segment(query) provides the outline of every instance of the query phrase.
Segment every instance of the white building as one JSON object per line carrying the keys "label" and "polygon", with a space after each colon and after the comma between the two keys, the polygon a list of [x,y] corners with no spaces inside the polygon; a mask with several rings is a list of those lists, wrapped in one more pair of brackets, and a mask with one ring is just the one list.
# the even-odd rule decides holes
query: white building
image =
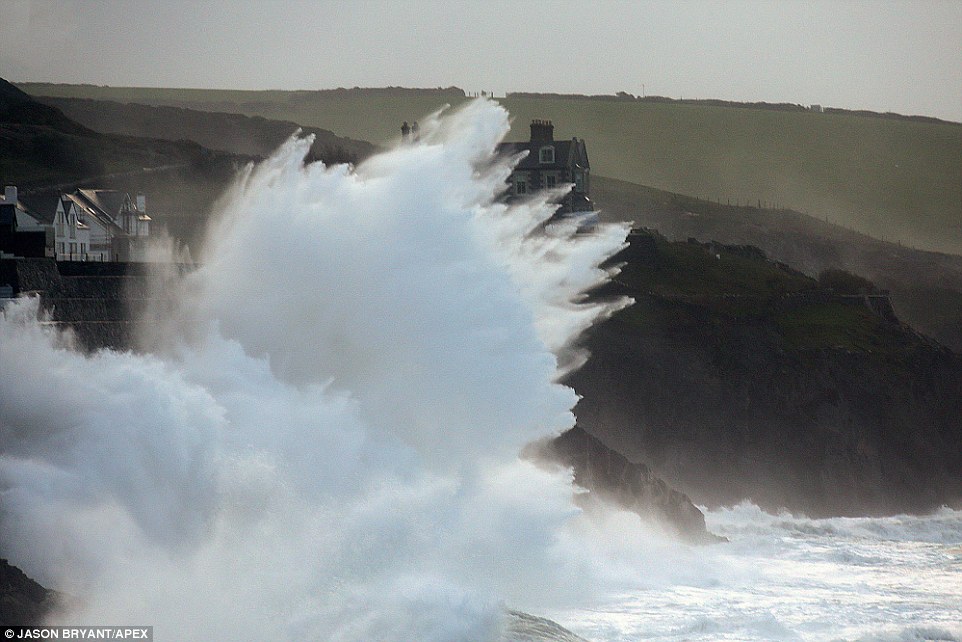
{"label": "white building", "polygon": [[61,261],[74,261],[93,260],[90,256],[90,228],[71,199],[59,194],[43,194],[23,197],[20,202],[23,208],[18,214],[18,230],[23,231],[48,230],[48,248],[47,255]]}
{"label": "white building", "polygon": [[79,209],[73,201],[66,197],[59,197],[54,220],[55,242],[55,252],[57,260],[98,260],[90,258],[91,250],[91,227],[80,213]]}
{"label": "white building", "polygon": [[136,262],[146,261],[151,218],[146,214],[146,198],[140,194],[133,200],[128,193],[113,190],[79,189],[67,195],[39,195],[22,198],[28,216],[32,217],[34,229],[52,229],[52,246],[50,254],[58,260]]}

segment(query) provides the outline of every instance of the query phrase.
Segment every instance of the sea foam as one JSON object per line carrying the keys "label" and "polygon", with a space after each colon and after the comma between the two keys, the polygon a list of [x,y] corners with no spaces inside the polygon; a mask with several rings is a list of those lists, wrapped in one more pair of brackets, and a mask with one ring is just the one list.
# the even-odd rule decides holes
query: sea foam
{"label": "sea foam", "polygon": [[576,394],[555,380],[579,360],[574,345],[581,331],[625,302],[586,303],[581,293],[611,276],[597,266],[624,244],[626,226],[605,224],[586,234],[572,224],[548,224],[558,192],[507,205],[499,201],[512,161],[495,156],[496,145],[508,131],[508,113],[491,101],[475,101],[458,111],[423,119],[421,142],[391,149],[354,167],[303,163],[312,139],[292,137],[271,158],[245,171],[221,202],[199,269],[164,284],[177,304],[144,325],[143,352],[79,353],[58,331],[37,323],[35,302],[19,301],[0,316],[0,530],[3,554],[41,582],[73,596],[51,621],[68,624],[153,624],[158,639],[494,640],[503,633],[505,605],[531,611],[576,600],[596,586],[595,560],[581,553],[569,476],[540,470],[517,456],[524,444],[571,427]]}

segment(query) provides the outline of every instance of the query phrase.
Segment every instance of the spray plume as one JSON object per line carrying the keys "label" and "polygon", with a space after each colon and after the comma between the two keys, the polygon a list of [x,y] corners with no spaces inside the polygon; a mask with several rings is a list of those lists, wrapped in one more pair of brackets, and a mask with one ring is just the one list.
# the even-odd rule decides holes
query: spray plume
{"label": "spray plume", "polygon": [[581,331],[625,302],[592,304],[581,293],[610,277],[598,265],[624,245],[626,227],[601,225],[590,234],[578,234],[572,225],[543,225],[554,211],[548,195],[508,206],[497,201],[512,166],[493,152],[508,130],[507,113],[491,101],[476,101],[456,112],[423,120],[421,142],[381,153],[356,167],[303,164],[312,138],[293,138],[261,165],[248,169],[222,201],[200,268],[175,282],[177,308],[146,327],[147,353],[78,353],[63,336],[36,322],[36,305],[24,300],[0,315],[0,531],[3,554],[43,582],[77,597],[54,620],[65,623],[149,623],[159,639],[487,640],[503,634],[504,604],[533,610],[576,598],[592,584],[589,561],[575,554],[578,520],[567,475],[543,471],[517,457],[523,445],[573,425],[574,392],[556,382],[559,372],[578,364],[571,347]]}

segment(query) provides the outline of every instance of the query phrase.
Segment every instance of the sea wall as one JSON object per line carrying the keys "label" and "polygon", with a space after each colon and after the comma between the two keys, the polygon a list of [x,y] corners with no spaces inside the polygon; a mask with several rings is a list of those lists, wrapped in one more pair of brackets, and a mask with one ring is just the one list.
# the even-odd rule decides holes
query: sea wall
{"label": "sea wall", "polygon": [[11,285],[14,295],[36,295],[40,297],[42,310],[49,315],[49,322],[70,329],[82,347],[91,350],[102,348],[125,349],[131,347],[134,311],[147,303],[154,295],[150,287],[149,265],[136,263],[58,262],[49,258],[18,259],[0,259],[0,286]]}

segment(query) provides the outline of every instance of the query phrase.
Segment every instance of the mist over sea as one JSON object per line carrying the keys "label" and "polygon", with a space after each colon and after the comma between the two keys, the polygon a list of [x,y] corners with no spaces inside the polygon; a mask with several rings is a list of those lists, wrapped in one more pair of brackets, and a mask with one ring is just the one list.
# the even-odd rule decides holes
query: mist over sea
{"label": "mist over sea", "polygon": [[420,142],[385,151],[356,167],[303,164],[312,140],[293,137],[273,157],[246,171],[220,203],[199,268],[186,276],[157,274],[158,286],[175,296],[173,308],[148,311],[137,352],[80,352],[67,335],[44,323],[35,300],[18,301],[0,313],[0,554],[46,585],[73,597],[51,616],[51,624],[151,624],[158,640],[545,640],[544,629],[513,626],[506,614],[510,608],[548,617],[593,640],[959,640],[962,615],[962,517],[949,509],[928,517],[816,520],[763,513],[750,504],[708,513],[708,527],[731,542],[702,548],[679,543],[633,513],[577,510],[569,473],[546,471],[517,456],[526,444],[572,427],[577,395],[556,380],[579,361],[577,339],[588,326],[629,302],[589,303],[580,295],[613,275],[598,267],[625,244],[626,225],[602,225],[585,234],[573,222],[547,226],[560,190],[506,206],[498,198],[512,167],[493,152],[509,129],[505,109],[484,99],[422,121]]}
{"label": "mist over sea", "polygon": [[683,556],[667,555],[655,569],[640,569],[624,590],[577,609],[550,613],[559,621],[590,640],[719,641],[812,641],[849,640],[885,642],[962,641],[962,513],[946,508],[927,516],[810,519],[785,513],[772,516],[747,501],[733,508],[705,511],[709,530],[729,538],[730,542],[691,551],[695,559],[686,561]]}

